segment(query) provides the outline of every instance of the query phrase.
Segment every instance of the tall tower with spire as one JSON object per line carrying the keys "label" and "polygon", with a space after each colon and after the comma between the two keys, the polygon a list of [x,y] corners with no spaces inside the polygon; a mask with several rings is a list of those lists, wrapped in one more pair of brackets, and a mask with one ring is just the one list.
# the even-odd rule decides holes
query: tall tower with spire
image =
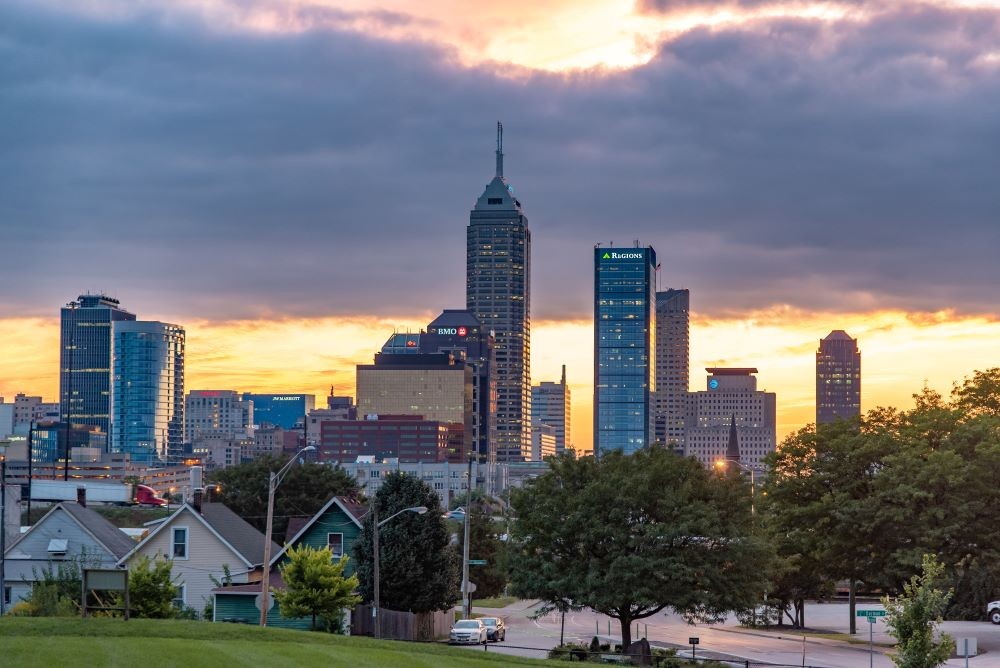
{"label": "tall tower with spire", "polygon": [[467,234],[467,273],[466,278],[467,308],[495,335],[497,380],[496,449],[498,461],[522,461],[531,457],[530,321],[530,256],[531,236],[521,202],[514,196],[514,189],[504,176],[502,123],[497,123],[496,173],[477,201],[471,213]]}

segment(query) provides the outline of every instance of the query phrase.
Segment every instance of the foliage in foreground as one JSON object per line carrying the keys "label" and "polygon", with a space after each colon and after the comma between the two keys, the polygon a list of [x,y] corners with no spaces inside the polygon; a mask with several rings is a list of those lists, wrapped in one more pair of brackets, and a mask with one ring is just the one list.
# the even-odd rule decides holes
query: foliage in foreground
{"label": "foliage in foreground", "polygon": [[615,453],[577,459],[565,456],[550,459],[551,470],[511,494],[511,503],[517,519],[512,528],[511,576],[514,593],[554,605],[582,605],[620,621],[623,648],[630,646],[632,623],[669,608],[692,620],[707,622],[720,620],[730,611],[748,608],[762,597],[769,560],[768,547],[752,534],[749,484],[738,474],[717,475],[692,458],[684,458],[662,448],[651,447],[630,455]]}
{"label": "foliage in foreground", "polygon": [[946,592],[937,587],[945,567],[930,555],[924,555],[922,563],[922,574],[913,576],[905,586],[903,594],[895,599],[886,597],[881,600],[887,611],[886,621],[891,635],[897,639],[897,653],[891,658],[899,668],[936,668],[946,662],[955,648],[955,640],[943,633],[935,643],[936,626],[942,621],[942,615],[952,595],[950,590]]}
{"label": "foliage in foreground", "polygon": [[345,578],[344,571],[349,559],[345,554],[335,562],[330,548],[315,549],[307,545],[289,548],[286,553],[288,560],[279,568],[287,589],[273,591],[282,616],[287,619],[311,617],[311,629],[316,630],[317,618],[322,619],[328,628],[336,627],[344,608],[354,608],[361,600],[354,592],[359,584],[356,574]]}

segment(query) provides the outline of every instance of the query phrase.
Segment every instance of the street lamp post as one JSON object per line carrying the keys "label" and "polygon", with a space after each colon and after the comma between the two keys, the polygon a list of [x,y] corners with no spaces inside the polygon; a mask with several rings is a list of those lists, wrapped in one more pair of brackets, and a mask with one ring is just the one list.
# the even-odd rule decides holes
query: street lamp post
{"label": "street lamp post", "polygon": [[0,457],[0,616],[4,615],[6,611],[5,560],[7,523],[6,520],[6,453],[4,452]]}
{"label": "street lamp post", "polygon": [[273,520],[274,500],[276,490],[283,478],[302,454],[317,449],[312,445],[308,445],[294,454],[283,467],[277,473],[271,472],[269,477],[267,514],[266,519],[266,530],[262,571],[261,610],[260,623],[262,627],[267,625],[267,616],[270,603],[269,583],[271,552]]}
{"label": "street lamp post", "polygon": [[373,634],[376,639],[381,638],[381,618],[379,614],[380,600],[380,564],[379,531],[380,527],[401,514],[407,512],[413,512],[421,515],[426,513],[428,509],[424,506],[404,508],[384,520],[379,521],[377,500],[373,500],[372,504],[373,524],[373,551],[374,555],[373,564],[374,571],[373,586],[373,611],[374,625]]}

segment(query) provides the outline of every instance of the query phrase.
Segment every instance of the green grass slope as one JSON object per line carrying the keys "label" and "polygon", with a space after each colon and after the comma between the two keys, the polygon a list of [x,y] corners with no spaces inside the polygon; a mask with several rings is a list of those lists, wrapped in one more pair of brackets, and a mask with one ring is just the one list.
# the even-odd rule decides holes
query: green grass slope
{"label": "green grass slope", "polygon": [[433,644],[407,643],[277,629],[262,629],[253,626],[166,620],[144,620],[52,618],[8,618],[0,619],[0,665],[54,668],[65,666],[113,666],[146,668],[207,666],[229,668],[236,666],[309,666],[367,668],[394,666],[429,668],[519,666],[540,666],[548,662]]}

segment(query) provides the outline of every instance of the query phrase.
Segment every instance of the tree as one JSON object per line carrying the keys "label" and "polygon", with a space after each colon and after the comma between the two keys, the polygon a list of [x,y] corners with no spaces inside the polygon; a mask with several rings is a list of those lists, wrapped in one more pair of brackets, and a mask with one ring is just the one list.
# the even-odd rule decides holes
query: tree
{"label": "tree", "polygon": [[130,606],[135,617],[163,619],[176,617],[178,612],[172,601],[177,597],[178,587],[172,583],[172,561],[165,559],[151,559],[143,555],[133,562],[129,570],[128,582]]}
{"label": "tree", "polygon": [[549,459],[551,470],[510,494],[514,516],[510,572],[514,591],[519,595],[586,607],[619,620],[624,650],[631,644],[631,623],[670,608],[692,621],[717,621],[730,611],[749,608],[761,598],[770,556],[765,544],[751,533],[750,488],[738,472],[720,476],[707,470],[692,458],[683,458],[663,448],[650,447],[628,456],[614,451],[598,459],[561,456]]}
{"label": "tree", "polygon": [[941,634],[940,639],[935,643],[935,628],[941,621],[952,592],[943,592],[937,585],[944,571],[944,566],[931,555],[924,555],[922,562],[922,574],[913,576],[903,588],[905,592],[895,600],[885,596],[882,601],[887,611],[886,620],[891,635],[897,639],[897,654],[891,658],[899,668],[935,668],[945,663],[955,648],[955,641],[946,634]]}
{"label": "tree", "polygon": [[283,618],[297,618],[311,616],[311,629],[315,631],[317,617],[329,620],[337,617],[342,608],[353,608],[362,599],[353,593],[359,585],[357,575],[344,576],[344,571],[349,559],[346,555],[335,561],[329,548],[316,549],[306,545],[297,548],[293,547],[286,552],[288,559],[279,569],[287,588],[283,591],[274,591]]}
{"label": "tree", "polygon": [[[378,515],[381,522],[404,508],[426,506],[429,511],[422,515],[405,511],[380,528],[380,605],[394,610],[419,612],[449,609],[458,598],[458,560],[454,549],[450,547],[450,538],[438,496],[429,485],[415,477],[404,473],[393,473],[385,477],[373,503],[378,504]],[[354,548],[355,564],[363,600],[372,601],[374,588],[373,549],[373,514],[369,512]]]}
{"label": "tree", "polygon": [[[320,510],[333,496],[356,496],[359,490],[355,479],[341,468],[314,463],[306,463],[291,468],[276,494],[273,527],[274,540],[280,544],[284,540],[289,516],[310,517]],[[217,499],[261,531],[265,532],[269,473],[279,471],[288,460],[284,458],[267,455],[257,458],[250,462],[223,469],[212,474],[209,480],[222,486]]]}
{"label": "tree", "polygon": [[[507,580],[504,546],[500,538],[502,528],[489,516],[480,503],[475,502],[465,510],[469,511],[470,535],[470,559],[485,560],[487,565],[470,567],[470,580],[476,584],[475,597],[480,598],[488,598],[501,594],[506,586]],[[459,527],[457,547],[459,561],[464,542],[464,521]]]}

